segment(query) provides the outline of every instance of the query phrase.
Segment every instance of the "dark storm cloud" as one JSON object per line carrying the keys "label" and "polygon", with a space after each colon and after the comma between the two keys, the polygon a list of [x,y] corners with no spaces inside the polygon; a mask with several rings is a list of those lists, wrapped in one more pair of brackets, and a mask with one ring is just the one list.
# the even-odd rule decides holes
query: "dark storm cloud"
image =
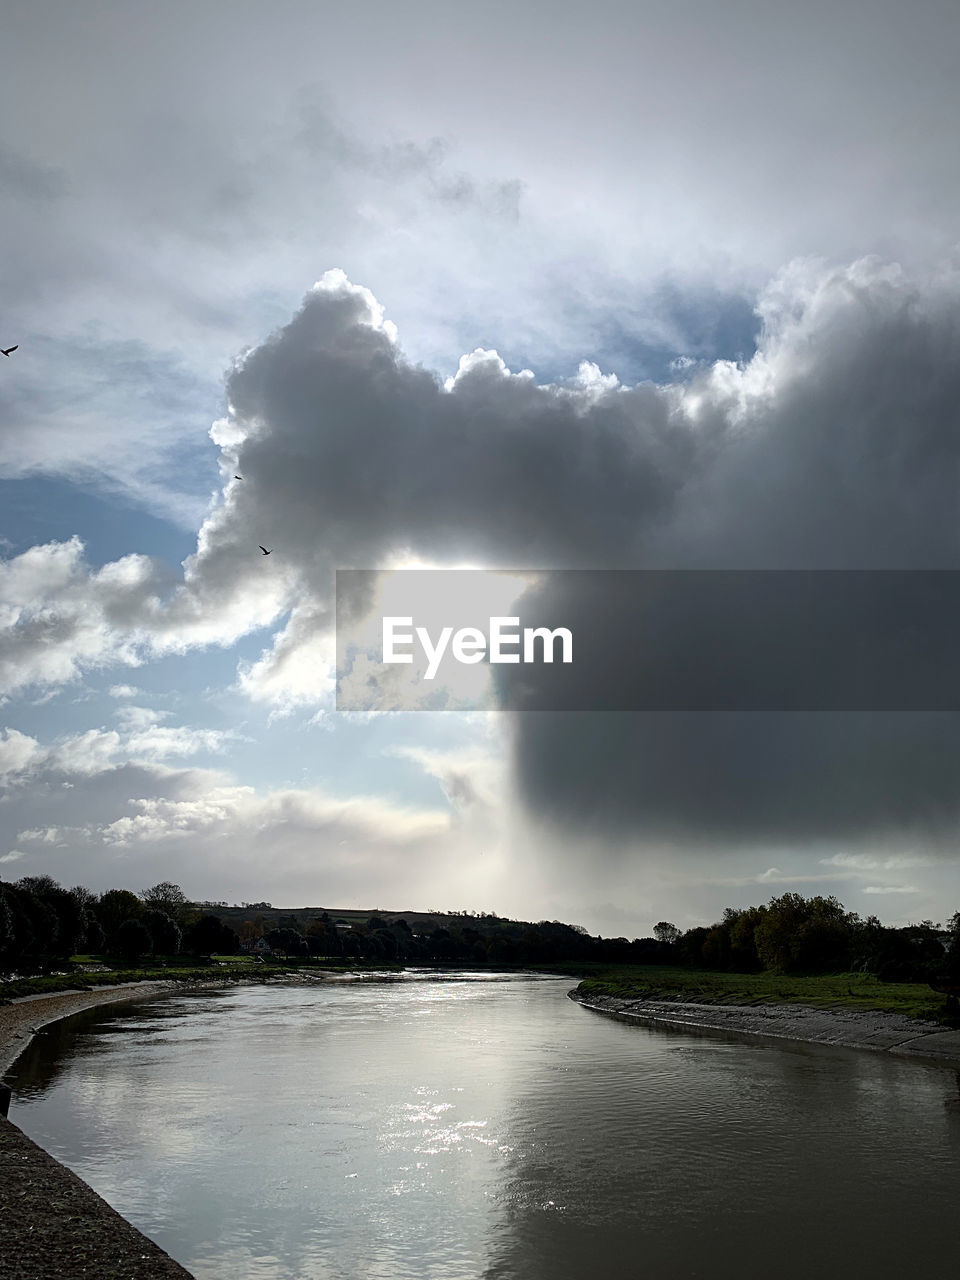
{"label": "dark storm cloud", "polygon": [[842,271],[813,266],[778,278],[761,301],[762,330],[757,353],[745,366],[720,361],[676,383],[623,387],[591,365],[567,384],[540,386],[530,373],[510,373],[494,352],[474,352],[448,384],[405,358],[372,296],[333,272],[310,296],[292,322],[240,361],[227,381],[230,414],[214,433],[248,483],[231,489],[231,502],[205,527],[202,565],[252,517],[270,539],[296,543],[298,563],[368,568],[401,551],[452,561],[480,557],[492,567],[898,569],[960,566],[960,529],[956,520],[960,371],[953,356],[960,339],[960,284],[954,277],[917,281],[896,270],[865,261]]}
{"label": "dark storm cloud", "polygon": [[[263,494],[268,536],[280,539],[292,518],[316,534],[316,555],[343,567],[368,564],[401,547],[426,556],[482,557],[505,563],[548,566],[637,556],[644,531],[670,509],[679,490],[710,450],[712,432],[701,440],[667,393],[651,385],[616,392],[601,385],[538,386],[531,374],[510,374],[493,351],[465,356],[456,379],[446,389],[432,373],[408,363],[385,329],[369,323],[369,299],[338,281],[310,295],[297,318],[278,335],[243,359],[228,380],[228,397],[244,438],[236,457],[241,474],[257,482],[236,495],[239,513]],[[266,501],[283,493],[284,499],[271,509]]]}
{"label": "dark storm cloud", "polygon": [[772,712],[570,713],[542,712],[516,717],[514,755],[520,789],[536,812],[559,830],[576,829],[585,835],[668,840],[722,850],[746,844],[769,847],[820,840],[858,843],[888,837],[952,850],[960,817],[960,717],[953,713],[776,713]]}

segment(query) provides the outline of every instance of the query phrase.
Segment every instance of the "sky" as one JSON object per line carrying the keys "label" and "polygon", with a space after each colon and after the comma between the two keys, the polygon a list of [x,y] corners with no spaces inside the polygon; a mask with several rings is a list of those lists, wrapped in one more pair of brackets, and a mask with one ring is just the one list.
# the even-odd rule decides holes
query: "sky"
{"label": "sky", "polygon": [[337,713],[333,693],[334,571],[347,568],[634,569],[960,569],[960,253],[957,245],[960,12],[948,2],[769,5],[748,0],[573,4],[304,4],[8,1],[0,57],[0,346],[19,348],[0,365],[0,876],[45,874],[100,890],[174,880],[196,899],[401,909],[470,909],[569,922],[632,939],[666,918],[685,928],[786,891],[834,894],[850,909],[894,923],[945,919],[960,908],[960,730],[957,713]]}

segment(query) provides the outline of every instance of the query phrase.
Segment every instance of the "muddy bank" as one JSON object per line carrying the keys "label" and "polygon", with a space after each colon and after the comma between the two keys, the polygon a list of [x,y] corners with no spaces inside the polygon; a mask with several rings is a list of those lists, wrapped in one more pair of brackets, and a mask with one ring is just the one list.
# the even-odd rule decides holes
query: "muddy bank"
{"label": "muddy bank", "polygon": [[0,1076],[5,1075],[36,1033],[51,1023],[93,1007],[124,1002],[137,1002],[168,994],[181,994],[236,984],[236,979],[213,979],[189,982],[164,980],[101,986],[87,990],[67,991],[18,998],[5,1005],[0,1005]]}
{"label": "muddy bank", "polygon": [[593,994],[583,997],[574,989],[568,996],[587,1008],[629,1021],[863,1049],[924,1058],[960,1065],[960,1030],[945,1030],[940,1024],[911,1019],[901,1014],[859,1009],[822,1009],[799,1005],[760,1005],[752,1006],[714,1005],[639,999],[628,999]]}
{"label": "muddy bank", "polygon": [[160,995],[215,989],[250,983],[271,984],[359,981],[379,979],[382,975],[374,973],[353,974],[319,969],[306,973],[296,971],[266,976],[233,974],[222,978],[213,977],[196,980],[160,980],[102,986],[89,989],[15,998],[7,1005],[0,1005],[0,1077],[8,1072],[16,1059],[28,1045],[32,1035],[51,1023],[93,1007],[122,1002],[137,1002]]}
{"label": "muddy bank", "polygon": [[0,1075],[9,1071],[14,1061],[27,1046],[33,1034],[48,1024],[95,1006],[142,1000],[173,991],[185,991],[192,988],[172,981],[158,981],[98,987],[87,991],[59,992],[53,994],[23,997],[0,1007]]}

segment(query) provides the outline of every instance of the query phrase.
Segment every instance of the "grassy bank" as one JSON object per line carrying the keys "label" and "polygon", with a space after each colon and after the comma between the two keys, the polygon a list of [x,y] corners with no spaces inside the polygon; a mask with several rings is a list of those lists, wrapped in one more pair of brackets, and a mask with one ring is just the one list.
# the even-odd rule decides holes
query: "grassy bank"
{"label": "grassy bank", "polygon": [[[218,959],[214,957],[210,965],[184,963],[180,959],[161,966],[129,968],[107,968],[91,971],[80,968],[72,971],[0,981],[0,1004],[22,997],[74,991],[87,991],[109,985],[143,982],[182,982],[186,984],[202,981],[240,979],[246,982],[263,982],[299,972],[309,973],[313,971],[353,973],[376,968],[377,972],[400,969],[395,965],[381,965],[321,963],[293,960],[275,964],[259,963],[246,958],[225,957]],[[77,958],[87,962],[89,957]]]}
{"label": "grassy bank", "polygon": [[945,1006],[945,997],[923,984],[881,982],[871,975],[852,973],[805,976],[791,976],[766,973],[741,974],[668,967],[599,965],[577,965],[576,972],[582,979],[578,989],[584,996],[595,994],[627,999],[676,1000],[690,1003],[744,1005],[779,1004],[801,1004],[824,1009],[871,1009],[899,1013],[910,1017],[949,1022]]}

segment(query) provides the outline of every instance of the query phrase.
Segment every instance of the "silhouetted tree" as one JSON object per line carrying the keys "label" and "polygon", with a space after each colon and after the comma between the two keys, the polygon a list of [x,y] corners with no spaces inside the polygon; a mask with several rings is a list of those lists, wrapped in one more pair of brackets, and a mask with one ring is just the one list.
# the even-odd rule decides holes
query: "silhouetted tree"
{"label": "silhouetted tree", "polygon": [[15,956],[15,938],[14,919],[6,893],[6,886],[0,884],[0,970],[5,969]]}
{"label": "silhouetted tree", "polygon": [[150,908],[139,919],[151,938],[151,949],[154,954],[167,955],[176,955],[180,950],[182,938],[181,930],[176,923],[166,912]]}
{"label": "silhouetted tree", "polygon": [[5,886],[5,896],[11,915],[13,939],[9,967],[15,964],[17,968],[42,967],[46,959],[56,954],[56,940],[58,928],[57,915],[51,906],[27,888],[18,884]]}
{"label": "silhouetted tree", "polygon": [[826,970],[846,968],[850,960],[858,918],[846,912],[836,898],[819,896],[806,899],[798,893],[788,893],[772,899],[754,931],[757,953],[765,968],[782,972],[802,970]]}
{"label": "silhouetted tree", "polygon": [[692,967],[699,967],[704,963],[703,950],[704,943],[710,932],[706,927],[698,926],[688,930],[682,935],[679,946],[684,963]]}
{"label": "silhouetted tree", "polygon": [[336,956],[341,955],[341,948],[338,930],[332,924],[328,915],[324,912],[324,916],[314,920],[308,927],[306,937],[308,949],[311,955]]}
{"label": "silhouetted tree", "polygon": [[84,914],[82,906],[70,891],[64,889],[50,875],[23,877],[18,883],[19,887],[32,894],[55,914],[56,926],[46,945],[47,954],[59,958],[67,958],[84,944]]}
{"label": "silhouetted tree", "polygon": [[273,951],[284,956],[301,956],[307,952],[307,944],[303,935],[297,930],[285,927],[272,930],[265,935],[267,942]]}
{"label": "silhouetted tree", "polygon": [[182,928],[190,905],[181,887],[171,882],[162,882],[142,891],[140,896],[147,909],[163,912]]}
{"label": "silhouetted tree", "polygon": [[116,950],[124,964],[135,966],[138,962],[141,956],[149,952],[152,944],[151,936],[140,920],[129,918],[120,924],[116,932]]}
{"label": "silhouetted tree", "polygon": [[947,928],[949,935],[942,970],[945,977],[960,982],[960,912],[956,912],[947,923]]}
{"label": "silhouetted tree", "polygon": [[671,945],[679,941],[681,937],[681,932],[679,928],[673,924],[665,921],[661,921],[654,926],[653,935],[657,942],[667,945]]}
{"label": "silhouetted tree", "polygon": [[195,955],[211,955],[215,953],[231,955],[236,953],[239,948],[239,938],[233,929],[223,923],[218,916],[206,915],[189,925],[183,933],[183,949]]}
{"label": "silhouetted tree", "polygon": [[739,910],[728,924],[730,948],[730,964],[733,969],[740,972],[751,972],[760,968],[761,964],[756,945],[756,931],[766,914],[766,907],[760,906]]}
{"label": "silhouetted tree", "polygon": [[85,920],[85,947],[88,952],[94,955],[102,953],[106,950],[106,937],[98,918],[92,914],[87,914]]}
{"label": "silhouetted tree", "polygon": [[135,894],[123,889],[113,889],[102,894],[96,905],[96,915],[102,927],[108,949],[114,950],[116,945],[116,934],[121,924],[128,919],[137,919],[143,912],[143,903]]}

